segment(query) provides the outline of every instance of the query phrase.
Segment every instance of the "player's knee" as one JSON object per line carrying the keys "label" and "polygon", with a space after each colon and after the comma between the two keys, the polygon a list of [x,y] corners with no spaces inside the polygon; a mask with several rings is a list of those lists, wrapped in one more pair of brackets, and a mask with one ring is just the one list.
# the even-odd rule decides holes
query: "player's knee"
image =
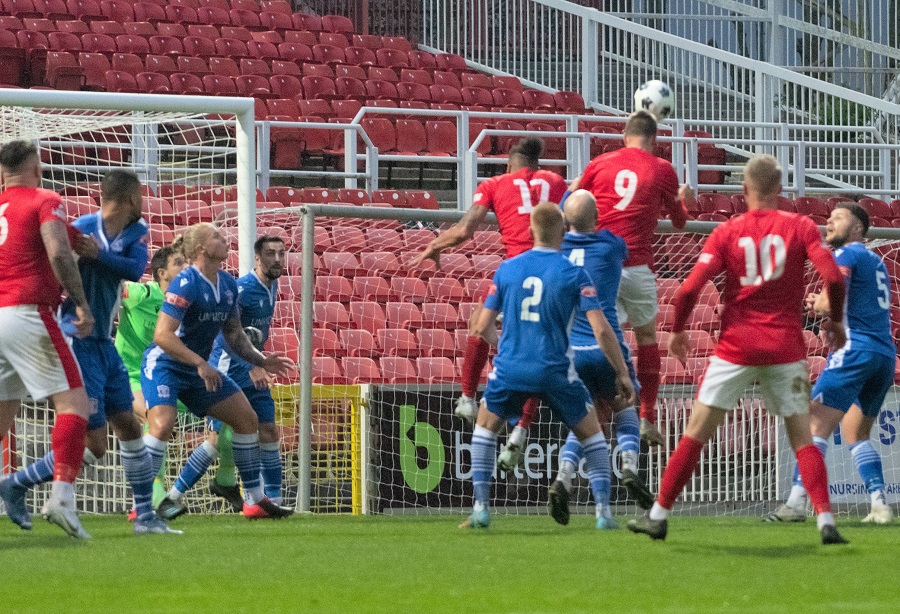
{"label": "player's knee", "polygon": [[274,422],[259,422],[259,439],[260,443],[273,443],[278,441],[278,431]]}
{"label": "player's knee", "polygon": [[259,428],[259,423],[256,414],[248,406],[246,409],[239,412],[235,415],[231,425],[235,433],[244,434],[253,434],[258,432]]}
{"label": "player's knee", "polygon": [[150,409],[148,413],[149,433],[155,437],[163,441],[167,441],[170,437],[177,421],[177,413],[174,407],[164,406],[157,406]]}
{"label": "player's knee", "polygon": [[123,441],[130,441],[141,437],[143,433],[142,425],[131,411],[125,411],[108,416],[108,420],[118,438]]}

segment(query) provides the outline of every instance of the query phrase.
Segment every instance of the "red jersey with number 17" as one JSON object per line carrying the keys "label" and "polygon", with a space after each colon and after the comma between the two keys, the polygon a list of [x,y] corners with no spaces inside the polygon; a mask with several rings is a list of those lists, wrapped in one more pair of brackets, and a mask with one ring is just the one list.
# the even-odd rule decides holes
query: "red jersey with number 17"
{"label": "red jersey with number 17", "polygon": [[811,259],[824,278],[841,279],[832,255],[823,245],[819,230],[808,217],[778,210],[765,209],[751,211],[728,221],[717,227],[706,241],[696,267],[675,298],[676,314],[673,330],[682,331],[688,314],[682,308],[680,295],[702,285],[706,280],[724,269],[726,278],[722,296],[724,310],[721,316],[721,331],[714,355],[734,364],[751,365],[786,364],[804,359],[807,354],[802,332],[803,325],[804,273],[807,259]]}
{"label": "red jersey with number 17", "polygon": [[669,162],[639,148],[627,147],[600,155],[589,163],[585,169],[579,187],[590,191],[597,201],[598,213],[598,230],[606,229],[625,240],[630,255],[624,266],[654,265],[652,246],[657,221],[664,213],[668,213],[674,226],[683,229],[688,214],[677,199],[679,186],[677,175]]}
{"label": "red jersey with number 17", "polygon": [[493,210],[497,217],[502,240],[506,248],[506,257],[511,258],[532,248],[534,244],[530,231],[530,214],[534,207],[542,202],[559,203],[568,186],[565,180],[558,174],[550,171],[525,169],[513,173],[509,173],[487,179],[479,185],[474,196],[473,204]]}
{"label": "red jersey with number 17", "polygon": [[53,272],[41,235],[40,228],[43,223],[53,220],[67,222],[66,212],[59,195],[51,190],[16,186],[5,190],[0,196],[0,307],[35,304],[55,307],[59,305],[62,289]]}

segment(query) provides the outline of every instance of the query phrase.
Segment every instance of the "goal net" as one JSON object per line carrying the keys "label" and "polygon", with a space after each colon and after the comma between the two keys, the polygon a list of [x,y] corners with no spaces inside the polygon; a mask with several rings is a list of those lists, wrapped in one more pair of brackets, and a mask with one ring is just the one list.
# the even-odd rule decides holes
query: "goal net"
{"label": "goal net", "polygon": [[[496,225],[480,228],[474,240],[442,254],[440,270],[430,265],[412,269],[407,262],[447,225],[398,213],[394,219],[370,219],[363,207],[330,214],[327,206],[315,208],[315,248],[309,263],[315,273],[314,295],[300,297],[313,303],[311,360],[313,388],[322,391],[329,386],[363,384],[360,441],[346,444],[359,447],[363,471],[363,509],[366,513],[419,514],[458,512],[471,505],[471,427],[453,415],[469,315],[482,298],[503,253]],[[766,413],[756,386],[747,391],[705,450],[698,471],[685,490],[680,508],[683,512],[703,514],[757,514],[770,509],[789,489],[794,460],[780,422]],[[659,341],[663,356],[658,411],[666,445],[641,452],[641,475],[656,492],[665,463],[685,429],[698,382],[713,348],[719,323],[721,276],[706,286],[688,324],[693,350],[686,366],[666,354],[666,343],[672,320],[672,296],[694,264],[712,224],[692,224],[692,233],[658,233],[655,243],[660,301]],[[565,429],[541,406],[539,419],[531,428],[523,465],[510,474],[497,471],[492,500],[497,511],[514,514],[545,513],[546,490],[557,470],[559,449],[565,438]],[[834,436],[828,458],[833,499],[846,514],[868,504],[868,496],[839,433]],[[897,391],[892,389],[872,437],[884,460],[889,493],[900,489],[900,469],[890,452],[896,437]],[[806,318],[805,333],[812,378],[824,368],[825,346],[817,339],[818,321]],[[612,502],[623,511],[633,503],[617,481],[620,467],[615,437],[610,440],[614,468]],[[280,326],[298,328],[302,304],[295,295],[279,305]],[[586,513],[593,510],[590,491],[582,464],[572,503]],[[878,239],[871,244],[886,259],[894,281],[899,257],[896,241]],[[313,434],[327,422],[320,418],[321,396],[312,404]],[[817,275],[810,267],[806,280],[809,291],[818,289]],[[626,326],[626,339],[634,349],[634,336]],[[298,286],[300,279],[282,285]]]}
{"label": "goal net", "polygon": [[[244,152],[253,150],[253,135],[240,127],[249,118],[252,130],[252,106],[243,100],[66,92],[5,90],[0,93],[0,144],[23,138],[37,143],[43,164],[43,187],[60,192],[70,219],[99,210],[99,182],[109,170],[123,168],[136,172],[144,187],[144,216],[149,225],[150,254],[170,243],[186,226],[201,221],[231,220],[226,229],[234,250],[227,264],[230,270],[238,272],[237,208],[240,198],[252,203],[254,158]],[[125,483],[115,437],[109,436],[109,451],[96,466],[85,467],[77,482],[77,500],[81,511],[102,513],[125,512],[130,506],[130,492]],[[2,467],[4,474],[21,468],[44,456],[49,451],[53,413],[46,404],[25,400],[12,432],[2,442]],[[203,422],[183,415],[169,451],[169,484],[191,451],[203,440]],[[40,488],[31,491],[29,503],[33,510],[40,509],[50,489]],[[198,509],[211,509],[214,505],[202,487],[203,496],[192,500]]]}

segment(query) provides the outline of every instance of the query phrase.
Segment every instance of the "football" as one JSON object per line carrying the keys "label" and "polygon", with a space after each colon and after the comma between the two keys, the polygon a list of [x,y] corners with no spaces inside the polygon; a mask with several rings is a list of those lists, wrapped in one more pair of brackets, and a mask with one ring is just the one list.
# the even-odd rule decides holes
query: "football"
{"label": "football", "polygon": [[251,326],[248,326],[243,329],[245,333],[250,340],[254,347],[258,350],[262,351],[264,345],[264,341],[263,334],[259,329]]}
{"label": "football", "polygon": [[658,121],[662,121],[670,116],[674,109],[675,101],[674,95],[672,89],[665,83],[659,80],[651,80],[642,84],[635,92],[634,96],[635,106],[635,110],[646,110],[655,116]]}

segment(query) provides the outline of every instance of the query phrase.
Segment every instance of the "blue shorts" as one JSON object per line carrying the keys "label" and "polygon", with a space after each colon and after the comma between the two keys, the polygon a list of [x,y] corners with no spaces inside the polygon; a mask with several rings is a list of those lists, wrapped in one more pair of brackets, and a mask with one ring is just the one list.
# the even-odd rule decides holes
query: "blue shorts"
{"label": "blue shorts", "polygon": [[[593,349],[573,350],[576,371],[591,395],[592,399],[598,398],[610,401],[614,399],[617,393],[617,377],[615,371],[604,353],[598,347]],[[635,393],[640,390],[633,364],[628,358],[628,349],[623,347],[623,353]]]}
{"label": "blue shorts", "polygon": [[[274,400],[269,389],[259,390],[254,387],[246,387],[241,389],[249,401],[251,406],[257,415],[259,423],[275,423],[275,407]],[[219,433],[222,422],[214,418],[208,418],[208,428],[212,431]]]}
{"label": "blue shorts", "polygon": [[580,379],[570,380],[563,374],[554,381],[544,384],[541,388],[525,391],[507,389],[504,384],[496,378],[490,378],[483,396],[487,409],[505,421],[521,415],[524,403],[530,398],[538,397],[547,403],[554,415],[571,429],[581,421],[592,409],[589,393]]}
{"label": "blue shorts", "polygon": [[872,352],[853,350],[846,351],[839,350],[829,355],[826,367],[818,378],[812,390],[812,399],[846,413],[854,403],[860,406],[864,415],[873,418],[878,416],[887,393],[894,381],[895,357]]}
{"label": "blue shorts", "polygon": [[82,377],[87,395],[91,402],[91,411],[88,421],[88,431],[106,427],[107,416],[125,412],[132,412],[132,403],[133,399],[127,371],[112,341],[93,338],[71,338],[71,345],[82,372]]}
{"label": "blue shorts", "polygon": [[208,392],[202,379],[195,368],[184,363],[177,362],[167,356],[161,357],[149,363],[145,355],[144,366],[141,372],[141,386],[147,407],[151,408],[160,405],[177,406],[177,401],[181,400],[191,413],[199,417],[204,417],[209,408],[239,392],[240,388],[226,375],[221,375],[222,386],[214,392]]}

